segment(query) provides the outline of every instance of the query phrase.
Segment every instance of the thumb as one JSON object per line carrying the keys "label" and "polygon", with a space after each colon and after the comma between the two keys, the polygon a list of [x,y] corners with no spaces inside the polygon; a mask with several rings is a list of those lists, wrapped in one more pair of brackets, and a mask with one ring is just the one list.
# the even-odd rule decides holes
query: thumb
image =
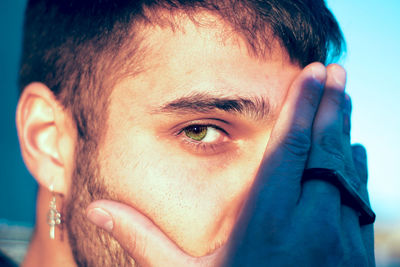
{"label": "thumb", "polygon": [[196,258],[189,255],[184,252],[157,227],[149,218],[130,206],[118,202],[107,200],[98,200],[90,204],[86,211],[88,219],[94,224],[110,233],[136,262],[140,266],[172,266],[176,267],[183,266],[213,266],[217,256],[211,255],[200,258]]}

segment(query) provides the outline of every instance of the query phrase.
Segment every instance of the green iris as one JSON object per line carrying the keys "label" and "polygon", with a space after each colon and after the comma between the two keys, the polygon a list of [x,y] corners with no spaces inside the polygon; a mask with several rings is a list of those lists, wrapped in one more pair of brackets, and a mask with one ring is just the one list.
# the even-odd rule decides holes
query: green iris
{"label": "green iris", "polygon": [[190,126],[183,130],[185,131],[186,136],[196,141],[200,141],[204,139],[207,134],[207,126],[204,126],[196,125],[194,126]]}

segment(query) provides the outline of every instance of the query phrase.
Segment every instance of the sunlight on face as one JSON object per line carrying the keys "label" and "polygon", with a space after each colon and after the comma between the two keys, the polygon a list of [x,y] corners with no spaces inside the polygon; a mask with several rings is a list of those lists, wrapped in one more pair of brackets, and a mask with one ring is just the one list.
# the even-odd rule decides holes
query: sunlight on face
{"label": "sunlight on face", "polygon": [[221,29],[198,28],[188,20],[184,22],[184,32],[156,28],[149,30],[149,45],[152,57],[145,61],[147,71],[135,77],[128,77],[116,85],[110,99],[109,116],[106,134],[99,152],[100,171],[107,187],[119,200],[133,206],[153,220],[182,249],[195,256],[204,255],[226,241],[237,219],[241,206],[252,183],[262,158],[272,126],[291,82],[300,69],[290,63],[285,55],[276,43],[270,57],[265,61],[250,57],[243,42],[216,39]]}

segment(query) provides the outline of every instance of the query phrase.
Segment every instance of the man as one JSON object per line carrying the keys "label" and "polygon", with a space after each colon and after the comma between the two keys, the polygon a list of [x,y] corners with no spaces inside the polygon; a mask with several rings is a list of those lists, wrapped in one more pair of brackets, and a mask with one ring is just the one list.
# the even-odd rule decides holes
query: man
{"label": "man", "polygon": [[141,266],[367,266],[374,265],[372,224],[362,222],[358,208],[344,198],[346,191],[324,179],[329,173],[314,175],[318,179],[302,180],[305,169],[319,168],[335,170],[343,174],[366,203],[366,156],[362,146],[350,147],[350,100],[344,94],[345,72],[339,65],[324,66],[330,55],[341,54],[342,38],[338,25],[322,1],[66,1],[32,0],[27,4],[24,46],[20,80],[21,94],[17,110],[17,123],[23,157],[28,168],[39,184],[36,230],[23,266],[130,266],[136,263]]}

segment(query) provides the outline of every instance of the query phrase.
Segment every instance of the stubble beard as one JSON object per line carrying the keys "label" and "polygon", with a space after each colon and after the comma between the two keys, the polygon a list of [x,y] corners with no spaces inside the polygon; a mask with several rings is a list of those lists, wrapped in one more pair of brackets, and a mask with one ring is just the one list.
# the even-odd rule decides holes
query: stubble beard
{"label": "stubble beard", "polygon": [[90,202],[100,199],[116,199],[113,193],[108,191],[105,185],[103,177],[101,177],[99,165],[97,158],[97,152],[96,145],[80,140],[81,144],[77,146],[75,168],[73,174],[70,195],[66,200],[65,219],[66,228],[68,233],[68,238],[73,254],[75,261],[78,266],[99,266],[103,267],[114,266],[136,266],[135,262],[111,235],[88,221],[85,211]]}

